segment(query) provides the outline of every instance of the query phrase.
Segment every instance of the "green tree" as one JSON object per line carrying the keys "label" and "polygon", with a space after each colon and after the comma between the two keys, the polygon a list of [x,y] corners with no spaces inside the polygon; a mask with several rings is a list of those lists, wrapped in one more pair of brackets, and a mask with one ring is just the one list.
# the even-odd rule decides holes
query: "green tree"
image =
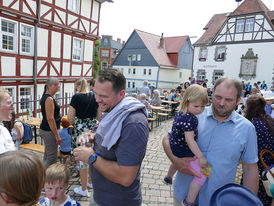
{"label": "green tree", "polygon": [[100,63],[99,52],[100,41],[96,40],[98,41],[95,41],[95,49],[94,58],[93,73],[93,77],[94,79],[98,76],[97,75],[100,65],[101,61]]}

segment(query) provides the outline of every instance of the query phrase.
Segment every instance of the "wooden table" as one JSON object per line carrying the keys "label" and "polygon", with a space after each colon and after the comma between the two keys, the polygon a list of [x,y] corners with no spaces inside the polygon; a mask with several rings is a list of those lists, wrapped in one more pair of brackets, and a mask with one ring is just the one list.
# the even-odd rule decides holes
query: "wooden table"
{"label": "wooden table", "polygon": [[31,117],[33,118],[28,119],[24,118],[20,118],[19,120],[26,124],[31,125],[29,126],[33,127],[34,131],[35,144],[37,144],[37,129],[41,128],[40,127],[41,121],[43,121],[39,118]]}
{"label": "wooden table", "polygon": [[161,100],[162,103],[173,104],[179,104],[179,102],[175,101]]}

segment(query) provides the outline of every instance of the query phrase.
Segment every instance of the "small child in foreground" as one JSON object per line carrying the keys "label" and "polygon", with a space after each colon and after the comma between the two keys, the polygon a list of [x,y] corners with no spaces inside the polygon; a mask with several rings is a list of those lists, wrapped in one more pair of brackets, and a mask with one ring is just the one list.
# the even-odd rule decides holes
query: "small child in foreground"
{"label": "small child in foreground", "polygon": [[76,200],[73,200],[70,196],[65,194],[66,191],[69,183],[70,172],[68,168],[63,164],[59,163],[56,163],[52,165],[46,170],[45,189],[45,197],[41,199],[40,200],[40,204],[43,206],[80,206],[80,202],[79,204]]}

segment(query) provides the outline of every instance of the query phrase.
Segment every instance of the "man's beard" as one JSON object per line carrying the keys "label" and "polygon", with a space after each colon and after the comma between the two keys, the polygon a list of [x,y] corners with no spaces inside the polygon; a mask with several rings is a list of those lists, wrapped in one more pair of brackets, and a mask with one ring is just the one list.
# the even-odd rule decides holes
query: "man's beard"
{"label": "man's beard", "polygon": [[236,104],[233,109],[222,112],[219,112],[218,108],[213,104],[212,103],[212,107],[213,109],[215,114],[220,117],[229,117],[232,113],[236,107]]}

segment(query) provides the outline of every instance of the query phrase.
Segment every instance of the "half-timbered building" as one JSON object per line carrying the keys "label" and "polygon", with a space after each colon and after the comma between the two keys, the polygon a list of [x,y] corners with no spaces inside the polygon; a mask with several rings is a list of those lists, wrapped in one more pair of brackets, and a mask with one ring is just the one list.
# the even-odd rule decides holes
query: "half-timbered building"
{"label": "half-timbered building", "polygon": [[234,11],[229,13],[217,14],[212,17],[206,26],[204,33],[194,44],[193,76],[198,80],[208,79],[212,86],[217,79],[223,76],[233,77],[241,80],[253,82],[261,81],[265,80],[268,85],[274,85],[274,54],[273,50],[274,46],[274,11],[270,11],[261,0],[246,0]]}
{"label": "half-timbered building", "polygon": [[[44,87],[45,80],[52,76],[57,77],[60,81],[60,90],[57,94],[57,97],[63,97],[65,93],[73,91],[73,82],[80,77],[91,79],[93,72],[93,55],[95,44],[95,40],[99,39],[99,22],[101,3],[112,0],[0,0],[0,86],[7,88],[10,92],[14,102],[20,102],[15,108],[17,112],[25,112],[27,108],[32,111],[37,110],[37,105],[29,101],[37,99],[42,95]],[[59,101],[63,106],[65,102]]]}

